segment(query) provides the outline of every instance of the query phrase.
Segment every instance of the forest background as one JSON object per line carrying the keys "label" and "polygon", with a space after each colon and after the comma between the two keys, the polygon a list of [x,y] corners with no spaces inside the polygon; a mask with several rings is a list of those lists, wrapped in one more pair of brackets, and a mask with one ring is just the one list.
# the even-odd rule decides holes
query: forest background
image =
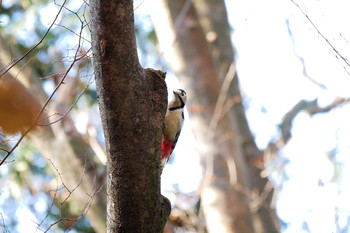
{"label": "forest background", "polygon": [[[173,158],[162,173],[162,194],[170,199],[173,209],[166,227],[169,232],[218,232],[225,229],[250,232],[349,232],[350,217],[349,188],[349,104],[349,42],[347,1],[267,1],[180,1],[176,4],[166,4],[162,1],[143,0],[134,2],[135,24],[139,58],[142,66],[167,71],[168,90],[181,87],[187,91],[189,98],[185,126]],[[84,1],[3,1],[0,13],[1,48],[1,75],[10,67],[6,75],[20,81],[42,105],[52,96],[44,112],[51,123],[45,123],[44,130],[29,132],[28,137],[22,139],[20,135],[1,134],[3,157],[20,142],[0,169],[1,179],[0,212],[3,231],[8,232],[52,231],[63,232],[70,228],[74,232],[105,232],[105,189],[104,182],[106,158],[91,59],[89,4]],[[15,66],[11,67],[27,51],[37,45],[35,49]],[[240,219],[243,224],[237,224],[233,219]]]}

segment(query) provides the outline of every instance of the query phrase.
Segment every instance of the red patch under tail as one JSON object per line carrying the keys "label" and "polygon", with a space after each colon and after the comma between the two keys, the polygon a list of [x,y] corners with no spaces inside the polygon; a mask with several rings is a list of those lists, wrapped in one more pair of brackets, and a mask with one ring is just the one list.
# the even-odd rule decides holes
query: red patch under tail
{"label": "red patch under tail", "polygon": [[161,159],[167,161],[169,160],[167,159],[169,159],[172,147],[172,143],[173,144],[171,140],[166,139],[163,137],[162,136],[161,152]]}

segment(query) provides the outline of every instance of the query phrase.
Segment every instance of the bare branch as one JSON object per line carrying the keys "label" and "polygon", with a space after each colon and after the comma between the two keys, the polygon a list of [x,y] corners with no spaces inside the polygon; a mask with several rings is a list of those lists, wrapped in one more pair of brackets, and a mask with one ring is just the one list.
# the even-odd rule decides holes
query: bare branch
{"label": "bare branch", "polygon": [[[51,29],[54,25],[63,8],[66,3],[67,0],[64,0],[64,1],[59,10],[55,18],[45,33],[42,37],[39,42],[30,49],[20,58],[11,64],[5,71],[0,74],[0,78],[5,74],[13,67],[16,65],[28,55],[40,45],[43,41]],[[0,165],[0,167],[2,163],[1,161]]]}
{"label": "bare branch", "polygon": [[[57,194],[59,190],[58,182],[58,178],[56,175],[56,189],[52,192],[54,192],[52,199],[52,201],[49,208],[48,208],[46,216],[38,223],[36,223],[37,225],[36,231],[34,233],[38,230],[39,230],[40,226],[43,225],[44,221],[48,218],[52,211],[52,209],[54,205]],[[54,168],[54,165],[50,159],[49,161]]]}
{"label": "bare branch", "polygon": [[[5,233],[10,232],[5,223],[5,221],[1,212],[0,215],[1,221],[0,226],[2,229],[2,231],[0,232]],[[1,0],[0,0],[0,4],[1,4]]]}
{"label": "bare branch", "polygon": [[[48,98],[47,100],[37,115],[37,116],[34,121],[34,122],[28,129],[23,132],[20,138],[17,142],[7,154],[0,162],[0,166],[4,163],[9,156],[19,145],[25,136],[38,124],[39,120],[47,106],[57,92],[61,85],[63,85],[66,78],[68,74],[74,66],[76,62],[83,58],[86,54],[82,56],[79,56],[79,54],[81,43],[82,38],[80,37],[79,36],[78,46],[75,52],[74,58],[70,65],[57,85],[54,90]],[[83,29],[84,29],[84,24],[82,21],[81,26],[80,34],[81,34]],[[5,73],[14,66],[12,65],[3,73]],[[51,25],[50,28],[52,27],[54,23],[58,16],[57,14],[56,17],[54,21]],[[29,54],[29,52],[28,51],[25,55]],[[63,4],[60,9],[65,5]],[[21,59],[25,58],[24,57],[23,55]],[[34,46],[31,51],[33,50]],[[37,44],[36,47],[38,46]]]}
{"label": "bare branch", "polygon": [[[232,81],[235,76],[236,72],[236,68],[234,63],[232,63],[230,67],[222,84],[218,99],[217,100],[212,118],[211,118],[209,126],[210,130],[210,137],[212,141],[214,137],[215,137],[217,125],[220,119],[223,115],[223,112],[227,96],[228,91]],[[212,177],[214,166],[213,168],[214,159],[212,154],[208,154],[206,158],[206,172],[205,176],[209,178],[210,177]],[[231,170],[230,174],[230,178],[232,182],[233,182],[236,172],[232,170]],[[207,184],[208,179],[204,179],[203,183]],[[230,166],[227,168],[231,169],[235,166]]]}
{"label": "bare branch", "polygon": [[140,4],[139,2],[139,5],[134,8],[134,12],[135,11],[143,4],[145,0],[142,0]]}
{"label": "bare branch", "polygon": [[[74,102],[67,111],[63,114],[59,114],[60,116],[59,118],[54,121],[51,122],[47,124],[35,124],[38,126],[48,126],[56,123],[60,121],[69,114],[76,105],[77,103],[85,92],[92,82],[89,82],[81,92],[78,96]],[[57,112],[56,114],[58,114]]]}
{"label": "bare branch", "polygon": [[192,0],[187,0],[183,6],[183,9],[182,7],[181,11],[177,17],[175,22],[174,24],[175,30],[178,30],[180,26],[183,22],[192,4]]}
{"label": "bare branch", "polygon": [[5,149],[1,148],[0,149],[0,150],[5,152],[8,153],[9,153],[9,151]]}
{"label": "bare branch", "polygon": [[286,113],[279,127],[280,127],[283,141],[286,142],[290,139],[291,135],[291,132],[292,122],[295,117],[299,112],[304,111],[308,112],[311,115],[328,112],[342,105],[350,102],[350,98],[338,98],[332,103],[324,107],[319,107],[317,103],[317,99],[310,101],[302,100],[295,105],[288,113]]}
{"label": "bare branch", "polygon": [[[98,188],[96,186],[96,176],[94,179],[93,184],[93,188],[90,193],[87,193],[87,200],[84,206],[81,210],[79,215],[73,218],[68,218],[64,217],[63,207],[71,197],[75,190],[81,185],[83,180],[86,173],[86,168],[87,160],[85,159],[84,171],[82,173],[80,179],[77,184],[73,189],[69,189],[64,182],[63,177],[62,179],[62,174],[59,170],[49,158],[49,160],[51,165],[57,173],[56,180],[56,187],[54,191],[51,204],[48,210],[46,215],[37,225],[37,230],[40,230],[40,228],[52,213],[52,208],[57,202],[58,196],[58,192],[63,189],[68,192],[67,196],[59,203],[59,207],[60,211],[59,215],[56,221],[52,222],[46,229],[40,231],[46,232],[50,232],[51,228],[60,223],[65,227],[67,231],[71,230],[80,222],[84,219],[90,207],[95,196],[102,188],[102,186]],[[70,222],[69,226],[66,225],[65,222]]]}
{"label": "bare branch", "polygon": [[[63,25],[57,24],[54,25],[60,27],[61,27],[75,35],[79,37],[80,36],[82,36],[78,34],[71,29]],[[91,44],[91,41],[87,39],[84,37],[82,37],[84,41],[86,41]]]}
{"label": "bare branch", "polygon": [[[316,31],[321,37],[330,47],[335,54],[337,58],[338,57],[349,67],[350,67],[350,63],[348,59],[346,58],[341,54],[338,51],[329,41],[321,32],[318,28],[312,21],[309,17],[301,8],[294,0],[291,0],[291,1],[300,11],[306,18],[307,20]],[[350,75],[350,74],[344,67],[345,71]]]}
{"label": "bare branch", "polygon": [[295,43],[294,36],[290,27],[289,21],[287,19],[286,23],[287,25],[287,29],[290,37],[292,41],[292,43],[293,51],[295,55],[300,61],[303,67],[303,73],[304,77],[305,77],[310,80],[310,81],[318,86],[323,89],[329,89],[322,83],[321,83],[314,79],[307,73],[306,66],[305,62],[303,57],[298,54],[297,53],[295,46]]}
{"label": "bare branch", "polygon": [[215,131],[215,129],[219,120],[222,116],[222,113],[224,105],[226,100],[227,94],[228,91],[232,81],[235,76],[236,72],[236,68],[234,63],[233,62],[230,66],[230,67],[222,84],[221,88],[217,102],[215,106],[214,113],[212,117],[210,122],[210,126],[211,132]]}
{"label": "bare branch", "polygon": [[[186,0],[186,1],[175,21],[174,24],[175,31],[179,30],[179,29],[185,18],[185,17],[190,9],[190,8],[192,4],[192,0]],[[176,33],[175,36],[171,42],[170,44],[169,42],[169,47],[173,47],[176,43],[178,39],[178,37]],[[164,53],[165,53],[166,49],[165,49],[161,52],[160,56],[161,55]]]}

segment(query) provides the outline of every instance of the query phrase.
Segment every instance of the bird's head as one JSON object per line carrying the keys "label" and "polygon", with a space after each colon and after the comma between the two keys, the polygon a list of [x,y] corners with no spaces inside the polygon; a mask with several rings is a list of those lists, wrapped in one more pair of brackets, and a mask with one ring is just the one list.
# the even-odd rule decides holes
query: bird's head
{"label": "bird's head", "polygon": [[185,105],[187,101],[187,95],[185,91],[181,89],[178,89],[172,92],[174,93],[176,102],[178,101],[182,104]]}

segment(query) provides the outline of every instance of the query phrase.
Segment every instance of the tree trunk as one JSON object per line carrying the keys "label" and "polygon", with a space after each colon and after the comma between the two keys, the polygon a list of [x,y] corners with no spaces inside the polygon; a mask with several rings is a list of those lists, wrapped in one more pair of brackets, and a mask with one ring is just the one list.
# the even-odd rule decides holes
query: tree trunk
{"label": "tree trunk", "polygon": [[144,70],[139,64],[136,47],[134,28],[133,1],[127,0],[114,1],[106,0],[90,1],[93,57],[93,62],[100,110],[106,143],[107,159],[107,232],[162,232],[170,209],[170,203],[160,195],[160,151],[161,135],[167,104],[167,89],[164,81],[165,73],[149,69]]}
{"label": "tree trunk", "polygon": [[[263,157],[263,152],[258,149],[250,130],[246,117],[239,86],[239,80],[236,72],[228,91],[226,98],[232,107],[228,112],[229,115],[233,115],[237,120],[240,137],[239,143],[242,149],[247,166],[249,166],[250,179],[247,184],[247,190],[259,190],[259,195],[268,197],[258,207],[252,209],[254,229],[256,233],[267,233],[278,232],[278,220],[274,208],[269,205],[273,191],[272,187],[266,195],[266,186],[269,186],[267,178],[262,178],[260,174],[262,172],[261,168],[256,166],[256,161]],[[222,83],[223,82],[231,64],[234,62],[234,51],[232,45],[230,34],[231,30],[229,24],[224,0],[210,1],[212,0],[195,0],[194,4],[199,16],[200,22],[205,33],[211,52],[212,57]]]}
{"label": "tree trunk", "polygon": [[[250,209],[249,203],[256,200],[248,200],[244,197],[252,197],[252,190],[259,190],[259,194],[263,193],[267,180],[260,177],[260,169],[254,166],[252,161],[263,154],[257,148],[249,129],[241,99],[238,81],[236,74],[229,74],[234,76],[227,93],[224,109],[219,115],[216,129],[207,126],[211,123],[214,127],[213,115],[202,115],[203,119],[210,116],[206,123],[204,119],[201,124],[192,119],[193,128],[197,140],[202,141],[198,149],[202,161],[208,171],[208,143],[211,143],[213,152],[217,146],[221,148],[221,152],[214,156],[212,169],[215,178],[202,194],[202,201],[208,227],[210,232],[265,232],[277,232],[274,213],[265,202],[254,209]],[[184,4],[175,6],[175,3],[163,1],[162,9],[157,11],[152,15],[158,37],[168,63],[184,85],[190,90],[188,95],[193,96],[199,95],[201,100],[208,98],[212,99],[210,105],[191,103],[187,105],[194,110],[213,111],[219,91],[213,91],[212,87],[223,85],[225,77],[233,60],[233,50],[230,38],[230,33],[225,6],[223,1],[198,0],[193,2],[200,17],[200,22],[195,14],[188,1]],[[206,190],[220,198],[213,200],[206,199]],[[221,139],[217,137],[204,139],[204,135],[214,135],[220,135]],[[237,183],[232,175],[237,168]],[[199,82],[208,82],[210,86],[201,86]],[[198,112],[192,113],[191,118],[198,118]],[[221,220],[210,216],[209,212],[215,213],[211,216],[221,216]],[[233,190],[227,190],[229,184],[233,185]],[[206,172],[205,180],[212,179],[207,176],[210,172]],[[171,40],[161,35],[172,36]],[[221,181],[227,185],[218,186]],[[208,46],[210,53],[211,58],[208,58]],[[160,11],[163,15],[156,18]],[[225,167],[229,168],[225,175]],[[199,89],[205,93],[201,95]],[[200,31],[203,27],[204,34]],[[227,87],[223,86],[220,91]],[[227,141],[221,143],[222,139]],[[209,187],[216,187],[214,190]],[[164,24],[165,19],[168,24]]]}

